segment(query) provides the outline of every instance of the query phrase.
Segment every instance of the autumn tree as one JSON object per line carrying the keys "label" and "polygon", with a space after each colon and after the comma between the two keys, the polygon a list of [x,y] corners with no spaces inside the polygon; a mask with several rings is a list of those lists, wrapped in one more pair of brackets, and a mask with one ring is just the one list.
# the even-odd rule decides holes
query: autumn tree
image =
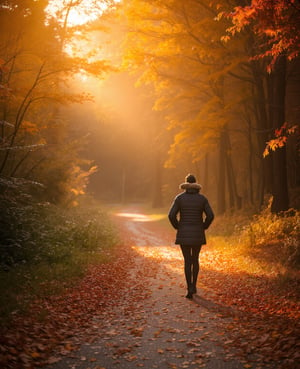
{"label": "autumn tree", "polygon": [[[142,83],[151,83],[155,86],[156,100],[155,108],[165,112],[169,128],[174,132],[174,142],[170,150],[168,165],[175,165],[181,157],[190,157],[193,162],[207,161],[207,154],[218,161],[218,181],[217,201],[220,214],[228,208],[237,208],[241,206],[241,190],[245,202],[263,204],[265,194],[272,191],[274,180],[272,160],[263,160],[262,152],[273,128],[273,117],[274,113],[270,107],[274,105],[274,81],[266,71],[267,61],[258,58],[257,35],[252,29],[239,33],[226,44],[224,36],[231,23],[219,14],[221,10],[227,12],[232,9],[232,2],[191,1],[184,2],[174,1],[151,1],[146,2],[135,0],[122,8],[126,14],[128,23],[127,64],[130,69],[136,68]],[[209,177],[215,177],[210,172]],[[248,178],[246,183],[242,178]]]}
{"label": "autumn tree", "polygon": [[[46,20],[45,8],[48,1],[15,1],[3,2],[0,7],[1,27],[1,116],[1,147],[0,170],[1,175],[7,177],[16,177],[23,180],[39,182],[45,186],[48,200],[59,202],[67,198],[71,199],[84,191],[89,173],[94,170],[91,164],[81,158],[79,154],[83,141],[79,138],[67,138],[70,133],[69,125],[58,111],[57,107],[61,105],[81,102],[89,97],[81,93],[75,93],[68,89],[67,84],[71,77],[80,70],[84,70],[95,75],[99,75],[108,68],[104,61],[91,62],[83,58],[75,58],[67,54],[62,47],[61,25],[54,18]],[[72,34],[68,33],[65,38],[70,38]]]}
{"label": "autumn tree", "polygon": [[[257,0],[246,6],[239,6],[235,7],[233,12],[226,15],[232,20],[233,25],[227,29],[229,36],[246,29],[254,33],[258,40],[258,47],[253,59],[268,59],[267,69],[270,73],[269,106],[269,115],[273,130],[279,130],[286,122],[285,113],[286,111],[285,98],[286,100],[287,62],[299,56],[300,44],[300,7],[298,1],[278,0],[280,1],[265,1]],[[279,212],[288,209],[289,205],[286,150],[285,146],[279,145],[280,147],[273,154],[273,190],[272,188],[273,196],[272,211]]]}
{"label": "autumn tree", "polygon": [[[129,37],[127,57],[128,63],[132,69],[132,60],[144,72],[140,78],[140,82],[151,83],[155,86],[157,99],[155,108],[166,111],[169,127],[175,133],[174,142],[170,151],[171,156],[168,165],[176,165],[176,160],[183,155],[191,157],[191,161],[198,162],[207,157],[207,153],[219,150],[219,170],[218,201],[220,214],[225,211],[226,181],[228,189],[230,207],[239,207],[241,202],[236,183],[237,179],[233,167],[230,147],[231,131],[229,127],[236,118],[237,112],[241,99],[237,94],[227,92],[233,77],[228,74],[247,58],[240,52],[243,40],[236,41],[234,49],[229,51],[220,40],[225,28],[224,24],[218,23],[215,19],[218,13],[218,5],[211,2],[197,2],[193,1],[183,2],[166,2],[154,1],[145,3],[140,1],[128,4],[127,14],[129,25]],[[236,85],[237,90],[243,88]]]}

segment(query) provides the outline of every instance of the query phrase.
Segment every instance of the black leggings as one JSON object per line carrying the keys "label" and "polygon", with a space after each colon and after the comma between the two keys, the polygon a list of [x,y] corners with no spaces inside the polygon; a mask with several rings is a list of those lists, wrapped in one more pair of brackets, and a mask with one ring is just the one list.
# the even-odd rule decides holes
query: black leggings
{"label": "black leggings", "polygon": [[197,279],[199,271],[199,254],[201,249],[201,245],[197,246],[194,246],[180,245],[184,259],[184,268],[187,285],[188,289],[192,288],[192,287],[196,288]]}

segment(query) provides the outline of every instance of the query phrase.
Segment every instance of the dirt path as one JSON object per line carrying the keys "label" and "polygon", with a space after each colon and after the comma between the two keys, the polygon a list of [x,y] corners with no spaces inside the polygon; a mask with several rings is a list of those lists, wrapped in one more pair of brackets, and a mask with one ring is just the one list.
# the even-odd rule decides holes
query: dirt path
{"label": "dirt path", "polygon": [[[124,236],[127,240],[128,254],[129,259],[134,258],[134,264],[132,268],[126,294],[121,301],[116,300],[116,304],[108,311],[95,318],[91,323],[98,333],[95,337],[82,344],[80,349],[68,354],[61,361],[46,367],[53,369],[77,368],[82,369],[109,369],[113,368],[128,369],[143,367],[148,369],[153,368],[192,368],[223,369],[262,368],[254,363],[252,355],[244,350],[236,350],[230,345],[231,341],[226,332],[226,327],[234,324],[234,314],[222,314],[222,308],[213,303],[202,289],[200,281],[198,288],[198,294],[193,300],[189,300],[184,297],[186,292],[184,283],[182,259],[179,248],[173,245],[174,232],[165,234],[155,228],[154,222],[148,222],[147,216],[122,212],[116,219]],[[272,368],[266,364],[263,368]]]}

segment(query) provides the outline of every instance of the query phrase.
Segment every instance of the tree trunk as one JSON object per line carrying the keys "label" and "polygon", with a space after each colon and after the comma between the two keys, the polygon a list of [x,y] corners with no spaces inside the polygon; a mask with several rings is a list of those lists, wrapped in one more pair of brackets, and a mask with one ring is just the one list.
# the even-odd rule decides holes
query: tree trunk
{"label": "tree trunk", "polygon": [[227,175],[228,184],[229,196],[229,201],[230,209],[234,209],[235,208],[240,209],[241,207],[241,197],[238,195],[236,183],[236,179],[233,167],[231,153],[231,146],[230,139],[226,127],[224,131],[225,135],[225,152]]}
{"label": "tree trunk", "polygon": [[272,183],[273,175],[272,160],[271,156],[264,159],[262,154],[272,129],[271,120],[271,112],[266,108],[270,105],[269,92],[272,88],[270,79],[264,80],[266,74],[265,69],[265,65],[261,65],[260,61],[253,61],[251,65],[255,86],[253,93],[256,124],[256,132],[259,151],[261,152],[261,171],[259,174],[261,178],[258,196],[261,207],[264,201],[264,193],[272,193]]}
{"label": "tree trunk", "polygon": [[162,193],[162,173],[161,156],[159,152],[156,155],[155,161],[154,176],[154,189],[152,207],[155,208],[159,208],[163,206]]}
{"label": "tree trunk", "polygon": [[[272,154],[273,158],[273,199],[271,209],[272,212],[276,213],[287,210],[289,206],[288,184],[287,177],[286,148],[287,147],[277,148]],[[286,59],[283,55],[278,58],[276,63],[274,72],[273,107],[273,128],[276,129],[280,128],[285,122],[285,105],[286,83]]]}
{"label": "tree trunk", "polygon": [[219,215],[225,214],[224,213],[226,209],[225,189],[226,185],[225,181],[226,177],[225,168],[226,163],[225,159],[226,149],[226,141],[225,132],[223,128],[220,134],[219,156],[218,181],[217,198],[217,211]]}
{"label": "tree trunk", "polygon": [[247,120],[248,126],[248,130],[247,134],[249,150],[248,162],[249,188],[249,201],[251,205],[254,205],[254,195],[253,176],[253,151],[252,132],[252,128],[251,119],[249,118],[248,122]]}
{"label": "tree trunk", "polygon": [[207,153],[205,154],[204,163],[204,168],[203,183],[204,191],[208,192],[208,186],[209,164],[209,154]]}
{"label": "tree trunk", "polygon": [[126,168],[124,165],[122,172],[121,190],[121,203],[124,204],[125,204],[126,200]]}
{"label": "tree trunk", "polygon": [[[264,175],[260,175],[258,176],[257,185],[257,190],[258,188],[257,195],[257,199],[259,206],[260,211],[261,209],[262,208],[264,203],[265,185],[265,177]],[[263,161],[260,161],[259,166],[260,166],[260,170],[259,173],[263,173]]]}

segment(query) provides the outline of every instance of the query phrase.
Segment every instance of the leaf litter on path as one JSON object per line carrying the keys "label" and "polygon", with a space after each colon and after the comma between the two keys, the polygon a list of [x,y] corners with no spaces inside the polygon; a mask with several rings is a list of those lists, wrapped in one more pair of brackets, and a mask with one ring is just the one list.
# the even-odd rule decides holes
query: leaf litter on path
{"label": "leaf litter on path", "polygon": [[296,335],[298,331],[297,321],[290,317],[297,312],[296,306],[288,305],[292,315],[273,314],[267,303],[259,303],[253,285],[260,294],[271,295],[266,283],[250,283],[247,276],[235,272],[230,261],[207,248],[201,260],[203,267],[199,277],[200,294],[191,301],[184,298],[185,293],[182,260],[179,248],[171,245],[174,234],[159,231],[153,223],[139,222],[133,224],[128,220],[117,220],[124,242],[119,248],[117,257],[113,262],[92,268],[79,285],[68,290],[64,296],[58,296],[36,302],[30,315],[23,317],[16,317],[12,326],[1,334],[0,345],[0,362],[3,369],[35,368],[45,365],[50,369],[76,368],[81,369],[118,368],[131,369],[135,367],[154,368],[206,368],[210,369],[273,368],[294,368],[299,358],[298,353],[299,343]]}

